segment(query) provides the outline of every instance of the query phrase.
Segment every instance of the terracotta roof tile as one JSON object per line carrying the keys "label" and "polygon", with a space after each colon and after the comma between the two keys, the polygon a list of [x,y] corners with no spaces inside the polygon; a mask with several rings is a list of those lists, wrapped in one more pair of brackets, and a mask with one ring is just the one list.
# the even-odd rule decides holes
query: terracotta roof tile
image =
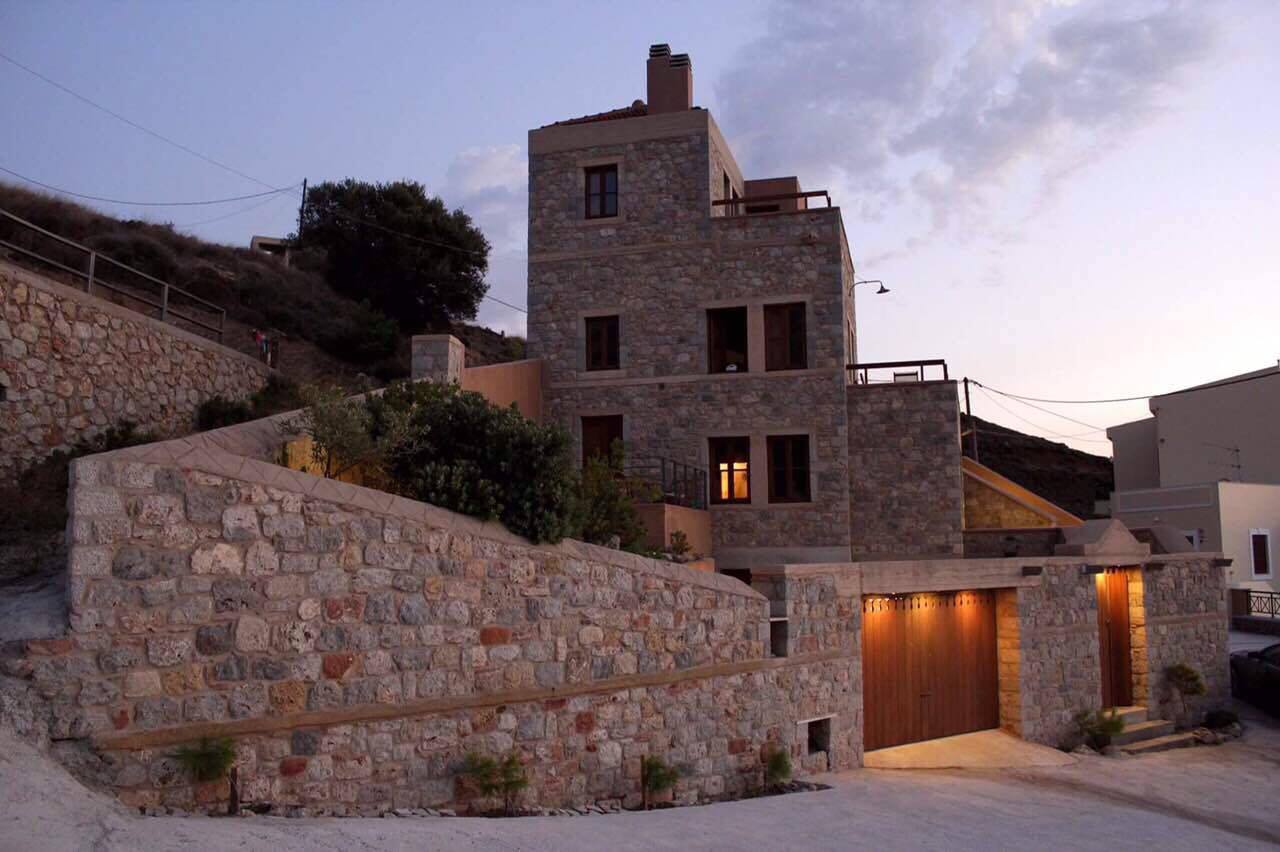
{"label": "terracotta roof tile", "polygon": [[643,101],[637,100],[630,106],[599,113],[558,121],[543,127],[561,126],[582,124],[644,116],[648,114],[647,106]]}

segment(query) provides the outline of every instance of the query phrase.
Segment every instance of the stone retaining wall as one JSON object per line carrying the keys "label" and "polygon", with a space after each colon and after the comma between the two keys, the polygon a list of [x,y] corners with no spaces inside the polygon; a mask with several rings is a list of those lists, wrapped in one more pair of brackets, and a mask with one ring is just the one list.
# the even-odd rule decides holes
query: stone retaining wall
{"label": "stone retaining wall", "polygon": [[[53,705],[54,737],[93,737],[104,756],[103,780],[130,805],[220,808],[227,784],[193,785],[171,756],[173,746],[209,733],[235,735],[242,799],[312,812],[369,814],[395,807],[471,806],[471,796],[456,774],[466,753],[521,754],[532,780],[526,799],[549,808],[639,798],[639,759],[652,753],[686,770],[673,795],[686,802],[735,795],[760,784],[762,757],[771,748],[790,748],[798,769],[850,768],[860,761],[860,694],[853,638],[835,615],[854,611],[854,597],[838,602],[830,577],[796,584],[810,617],[827,619],[821,654],[769,660],[769,602],[737,580],[577,543],[535,548],[497,527],[399,498],[198,448],[199,441],[182,443],[201,464],[155,463],[148,447],[82,459],[73,464],[69,639],[32,644],[31,678]],[[811,755],[799,720],[833,716],[830,750]]]}
{"label": "stone retaining wall", "polygon": [[5,390],[0,406],[0,482],[8,481],[56,449],[64,449],[126,419],[160,434],[189,432],[198,403],[216,394],[235,399],[248,396],[265,384],[269,370],[254,359],[169,324],[162,323],[7,263],[0,262],[0,386]]}

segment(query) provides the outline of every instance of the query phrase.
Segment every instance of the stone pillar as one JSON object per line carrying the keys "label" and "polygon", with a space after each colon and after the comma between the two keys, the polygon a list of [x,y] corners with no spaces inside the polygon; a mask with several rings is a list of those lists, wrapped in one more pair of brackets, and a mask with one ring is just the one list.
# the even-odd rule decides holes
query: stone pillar
{"label": "stone pillar", "polygon": [[1020,618],[1017,588],[996,590],[997,650],[999,709],[1000,728],[1017,736],[1022,735],[1021,658],[1021,643]]}
{"label": "stone pillar", "polygon": [[414,381],[427,380],[440,383],[461,383],[465,360],[465,346],[460,340],[448,334],[416,335],[411,338],[412,356],[411,376]]}

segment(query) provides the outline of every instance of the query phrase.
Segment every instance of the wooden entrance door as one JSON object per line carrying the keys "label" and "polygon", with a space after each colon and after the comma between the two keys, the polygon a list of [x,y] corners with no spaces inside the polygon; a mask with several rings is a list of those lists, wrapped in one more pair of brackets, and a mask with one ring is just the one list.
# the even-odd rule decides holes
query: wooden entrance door
{"label": "wooden entrance door", "polygon": [[863,599],[864,746],[868,750],[998,727],[999,721],[997,674],[995,601],[994,591],[926,593],[892,598],[872,596]]}
{"label": "wooden entrance door", "polygon": [[1099,642],[1101,660],[1102,702],[1104,708],[1130,706],[1133,702],[1128,583],[1128,571],[1123,568],[1109,568],[1103,573],[1096,575],[1098,596]]}

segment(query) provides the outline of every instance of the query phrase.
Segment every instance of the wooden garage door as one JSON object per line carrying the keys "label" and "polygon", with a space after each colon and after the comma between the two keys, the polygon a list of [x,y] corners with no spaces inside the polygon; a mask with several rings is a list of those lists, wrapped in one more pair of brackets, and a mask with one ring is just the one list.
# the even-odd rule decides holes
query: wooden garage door
{"label": "wooden garage door", "polygon": [[994,591],[965,591],[890,597],[870,596],[863,603],[864,749],[869,750],[997,727],[999,722]]}

